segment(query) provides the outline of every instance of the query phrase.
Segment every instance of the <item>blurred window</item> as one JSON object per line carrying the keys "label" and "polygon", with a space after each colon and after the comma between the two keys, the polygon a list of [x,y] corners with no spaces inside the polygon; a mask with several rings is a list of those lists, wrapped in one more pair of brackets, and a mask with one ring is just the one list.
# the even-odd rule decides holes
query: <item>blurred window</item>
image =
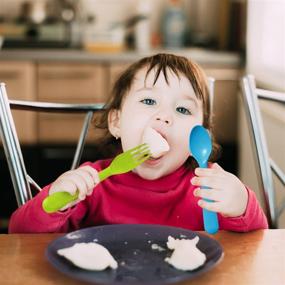
{"label": "blurred window", "polygon": [[285,91],[285,0],[248,0],[247,27],[247,72],[253,74],[258,82],[269,88],[276,88],[281,91]]}

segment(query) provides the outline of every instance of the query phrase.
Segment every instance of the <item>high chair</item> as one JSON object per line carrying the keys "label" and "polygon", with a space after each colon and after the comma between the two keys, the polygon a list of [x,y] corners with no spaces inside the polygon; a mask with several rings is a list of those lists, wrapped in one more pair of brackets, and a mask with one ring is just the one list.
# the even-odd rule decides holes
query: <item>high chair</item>
{"label": "high chair", "polygon": [[[0,132],[9,169],[15,193],[18,206],[25,204],[32,197],[30,185],[31,185],[41,192],[41,188],[27,173],[14,121],[12,114],[11,109],[24,110],[39,112],[68,113],[86,113],[85,119],[77,145],[72,164],[71,169],[75,169],[79,164],[89,126],[94,113],[103,109],[104,104],[68,104],[44,102],[27,101],[17,100],[10,100],[7,95],[6,89],[4,83],[0,83]],[[215,79],[209,76],[208,82],[210,97],[210,107],[212,112]]]}
{"label": "high chair", "polygon": [[[271,228],[278,228],[278,218],[285,209],[285,200],[278,209],[276,199],[276,190],[273,181],[273,172],[285,187],[285,174],[277,164],[270,156],[268,148],[268,142],[266,139],[264,127],[264,122],[262,117],[262,113],[260,109],[260,101],[265,100],[285,104],[285,93],[275,92],[258,88],[257,89],[255,79],[252,75],[248,75],[241,78],[241,83],[243,103],[250,131],[252,146],[254,151],[256,168],[258,172],[260,187],[264,201],[265,209],[269,224]],[[279,134],[281,139],[283,134]]]}
{"label": "high chair", "polygon": [[24,110],[39,112],[68,113],[77,113],[86,114],[79,138],[77,144],[72,164],[70,169],[74,169],[79,165],[80,161],[89,127],[93,117],[94,113],[103,109],[103,104],[68,104],[30,101],[10,100],[9,101],[4,83],[0,83],[0,132],[3,145],[13,185],[18,206],[25,204],[32,197],[30,184],[31,185],[41,192],[41,188],[27,173],[17,133],[11,109]]}

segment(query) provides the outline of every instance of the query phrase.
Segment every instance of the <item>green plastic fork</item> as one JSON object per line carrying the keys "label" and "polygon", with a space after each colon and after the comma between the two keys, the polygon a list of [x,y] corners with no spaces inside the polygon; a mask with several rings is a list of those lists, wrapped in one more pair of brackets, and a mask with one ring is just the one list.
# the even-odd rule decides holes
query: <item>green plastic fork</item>
{"label": "green plastic fork", "polygon": [[[103,170],[98,173],[100,181],[101,182],[110,176],[125,173],[130,171],[135,168],[149,158],[151,154],[148,144],[142,144],[138,146],[125,152],[118,155],[107,168]],[[59,210],[65,206],[69,203],[74,201],[78,199],[78,191],[73,195],[68,192],[57,192],[49,196],[43,200],[42,206],[45,212],[49,213],[53,213]]]}

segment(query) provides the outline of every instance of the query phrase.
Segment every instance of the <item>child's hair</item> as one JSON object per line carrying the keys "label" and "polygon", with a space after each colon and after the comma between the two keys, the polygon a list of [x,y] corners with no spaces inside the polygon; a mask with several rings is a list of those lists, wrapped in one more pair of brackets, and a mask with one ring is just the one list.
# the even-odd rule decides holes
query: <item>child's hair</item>
{"label": "child's hair", "polygon": [[[210,110],[210,102],[208,86],[208,81],[202,69],[194,62],[184,57],[171,54],[165,54],[161,53],[153,56],[143,58],[137,62],[130,65],[117,79],[114,85],[110,96],[105,105],[105,109],[102,113],[100,117],[95,120],[95,127],[105,130],[104,131],[103,137],[97,140],[97,146],[106,153],[109,158],[121,151],[121,146],[120,139],[116,140],[110,133],[108,130],[108,115],[111,109],[115,109],[119,110],[121,108],[124,97],[128,94],[134,80],[135,76],[142,68],[147,67],[146,78],[151,70],[155,70],[155,76],[153,84],[154,86],[158,78],[161,73],[162,72],[167,84],[168,82],[168,71],[173,72],[179,79],[181,75],[186,77],[191,84],[198,99],[202,101],[203,109],[203,126],[209,130],[211,134],[212,134],[212,124]],[[219,147],[212,136],[213,142],[213,149],[210,160],[213,161],[217,158]],[[197,165],[192,163],[194,159],[190,157],[187,161],[193,168]]]}

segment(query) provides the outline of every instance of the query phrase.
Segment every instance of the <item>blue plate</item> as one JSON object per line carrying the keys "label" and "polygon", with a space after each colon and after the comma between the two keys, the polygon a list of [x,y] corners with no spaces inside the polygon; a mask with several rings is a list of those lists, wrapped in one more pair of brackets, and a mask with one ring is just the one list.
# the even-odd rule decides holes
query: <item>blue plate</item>
{"label": "blue plate", "polygon": [[[223,255],[223,250],[220,244],[215,240],[203,234],[180,228],[174,227],[154,225],[132,224],[118,224],[92,227],[72,232],[61,237],[51,242],[46,249],[46,256],[50,263],[57,269],[63,273],[73,278],[80,280],[98,284],[114,284],[118,285],[137,284],[169,284],[192,279],[208,271],[222,259]],[[63,257],[57,254],[58,249],[69,247],[76,243],[95,241],[106,247],[117,261],[119,266],[116,270],[108,269],[100,272],[83,270],[77,267]],[[175,238],[187,238],[192,239],[196,236],[200,237],[197,247],[206,254],[207,259],[204,265],[193,271],[181,271],[174,268],[164,261],[165,257],[170,256],[172,251],[167,249],[166,243],[169,235]],[[166,249],[165,251],[152,250],[151,244],[156,244]]]}

